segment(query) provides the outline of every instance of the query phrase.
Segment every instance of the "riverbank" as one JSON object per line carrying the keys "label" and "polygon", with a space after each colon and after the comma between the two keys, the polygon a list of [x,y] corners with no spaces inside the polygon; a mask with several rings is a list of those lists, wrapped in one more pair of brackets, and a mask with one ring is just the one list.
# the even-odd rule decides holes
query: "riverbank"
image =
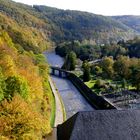
{"label": "riverbank", "polygon": [[56,107],[55,112],[55,117],[54,126],[55,128],[58,124],[62,124],[65,120],[64,116],[66,115],[64,115],[65,113],[63,108],[65,107],[62,105],[62,102],[60,98],[60,95],[57,94],[59,94],[55,87],[53,82],[51,78],[49,76],[49,81],[52,91],[54,95],[55,101],[55,109]]}

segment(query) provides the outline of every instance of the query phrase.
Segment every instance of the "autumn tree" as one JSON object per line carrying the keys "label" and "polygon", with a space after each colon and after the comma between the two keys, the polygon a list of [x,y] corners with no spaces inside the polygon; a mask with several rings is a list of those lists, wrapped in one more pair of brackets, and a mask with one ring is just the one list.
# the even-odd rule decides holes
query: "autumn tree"
{"label": "autumn tree", "polygon": [[129,70],[130,65],[130,61],[129,57],[125,56],[121,56],[119,57],[118,57],[114,64],[114,67],[113,65],[116,75],[119,76],[121,78],[123,78],[128,79],[130,75],[130,68]]}
{"label": "autumn tree", "polygon": [[0,24],[0,139],[4,140],[13,139],[28,139],[39,140],[44,138],[42,137],[47,135],[51,130],[50,121],[53,117],[51,116],[52,106],[53,95],[52,95],[48,82],[48,67],[44,57],[42,54],[38,54],[41,50],[45,49],[49,43],[46,42],[43,38],[44,35],[38,31],[34,28],[29,28],[25,26],[22,28],[16,24],[19,24],[5,15],[0,14],[0,22],[5,26],[1,28]]}
{"label": "autumn tree", "polygon": [[32,139],[36,140],[43,139],[42,136],[49,133],[51,129],[50,130],[50,126],[48,124],[48,120],[46,119],[36,111],[28,104],[19,96],[14,96],[11,101],[7,101],[6,99],[0,103],[0,135],[8,139]]}
{"label": "autumn tree", "polygon": [[114,73],[113,67],[114,61],[112,57],[106,57],[102,60],[101,64],[100,64],[103,71],[104,76],[103,74],[103,76],[106,78],[112,78]]}

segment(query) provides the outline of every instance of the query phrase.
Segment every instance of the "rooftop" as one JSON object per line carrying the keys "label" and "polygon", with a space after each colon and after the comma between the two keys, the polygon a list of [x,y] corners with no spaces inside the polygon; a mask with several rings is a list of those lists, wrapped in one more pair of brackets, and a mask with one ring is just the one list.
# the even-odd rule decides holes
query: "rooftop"
{"label": "rooftop", "polygon": [[136,140],[140,139],[140,110],[105,110],[101,111],[97,110],[98,111],[86,112],[80,112],[76,114],[68,120],[61,125],[58,126],[57,130],[57,134],[58,140]]}

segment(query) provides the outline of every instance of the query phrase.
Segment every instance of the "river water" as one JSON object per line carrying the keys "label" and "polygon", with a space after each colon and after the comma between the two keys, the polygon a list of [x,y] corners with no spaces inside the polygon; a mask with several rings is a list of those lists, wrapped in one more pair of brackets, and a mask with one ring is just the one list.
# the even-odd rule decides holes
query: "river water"
{"label": "river water", "polygon": [[[76,113],[80,111],[90,111],[94,110],[88,103],[85,99],[75,87],[68,79],[61,78],[54,76],[51,75],[51,77],[55,84],[62,98],[65,108],[67,117],[67,119],[74,115]],[[47,52],[45,53],[44,53],[46,58],[47,58],[48,63],[53,66],[57,66],[61,67],[63,64],[64,63],[63,58],[62,58],[59,56],[54,53],[56,52]]]}

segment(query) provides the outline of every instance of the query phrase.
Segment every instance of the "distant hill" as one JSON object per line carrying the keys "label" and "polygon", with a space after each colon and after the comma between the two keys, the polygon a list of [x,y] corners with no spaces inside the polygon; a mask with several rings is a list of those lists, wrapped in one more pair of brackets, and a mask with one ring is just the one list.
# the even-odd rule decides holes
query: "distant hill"
{"label": "distant hill", "polygon": [[90,42],[102,44],[100,43],[107,43],[117,41],[121,39],[129,39],[135,36],[135,31],[124,24],[115,20],[110,17],[106,17],[101,15],[96,15],[91,13],[78,11],[65,10],[61,10],[56,8],[53,8],[45,6],[34,6],[35,9],[39,12],[43,14],[50,22],[52,26],[52,39],[56,42],[69,40],[68,41],[74,40],[78,40],[82,41],[85,40],[89,40]]}
{"label": "distant hill", "polygon": [[36,53],[45,50],[49,46],[49,42],[50,42],[48,38],[49,31],[47,29],[47,21],[39,18],[40,17],[39,13],[35,11],[35,9],[30,6],[13,2],[10,0],[0,0],[0,28],[8,32],[14,43],[18,44],[23,47],[21,48],[28,51],[32,51]]}
{"label": "distant hill", "polygon": [[136,31],[140,33],[140,16],[126,15],[124,16],[113,16],[112,18],[124,24],[130,28],[131,28]]}
{"label": "distant hill", "polygon": [[79,40],[81,42],[88,42],[92,44],[98,44],[111,43],[116,42],[122,39],[126,40],[131,39],[136,35],[139,34],[136,29],[121,21],[115,17],[108,17],[91,13],[78,11],[67,10],[63,10],[55,8],[44,6],[36,6],[36,5],[32,7],[27,5],[13,2],[10,0],[0,0],[0,27],[7,31],[11,38],[13,39],[14,43],[22,44],[22,48],[25,50],[31,50],[34,52],[40,52],[44,50],[54,42],[56,44],[67,41]]}

